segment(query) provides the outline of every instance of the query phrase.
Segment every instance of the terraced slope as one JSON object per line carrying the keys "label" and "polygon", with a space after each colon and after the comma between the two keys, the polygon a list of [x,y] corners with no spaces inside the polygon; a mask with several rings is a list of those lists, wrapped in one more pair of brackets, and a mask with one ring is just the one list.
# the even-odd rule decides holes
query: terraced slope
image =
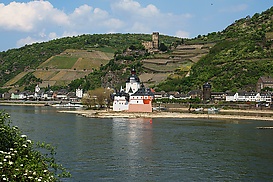
{"label": "terraced slope", "polygon": [[41,68],[33,73],[35,76],[43,80],[42,87],[48,85],[68,85],[71,81],[76,79],[81,78],[91,73],[93,69],[99,68],[101,64],[106,64],[109,60],[113,58],[113,54],[103,52],[94,50],[79,50],[69,49],[58,55],[53,57],[43,63],[37,68]]}
{"label": "terraced slope", "polygon": [[113,58],[113,54],[99,51],[95,50],[82,50],[68,49],[60,54],[52,57],[47,60],[40,65],[38,67],[36,70],[29,70],[21,73],[5,84],[6,87],[11,87],[15,85],[18,80],[19,80],[25,75],[30,72],[37,78],[40,78],[43,82],[39,85],[42,87],[57,85],[67,85],[73,80],[84,77],[92,72],[92,70],[97,69],[103,64],[103,65],[109,62],[109,60]]}
{"label": "terraced slope", "polygon": [[22,72],[20,73],[12,79],[8,81],[8,82],[4,84],[4,88],[7,87],[8,87],[14,84],[26,75],[28,72]]}
{"label": "terraced slope", "polygon": [[209,53],[209,49],[215,45],[213,44],[198,44],[194,45],[180,45],[175,48],[170,54],[159,54],[154,56],[153,58],[147,59],[142,60],[143,65],[144,69],[146,69],[149,74],[145,74],[141,75],[142,81],[149,85],[150,84],[155,84],[166,79],[169,76],[177,71],[186,73],[191,70],[192,65],[199,61],[202,56],[204,56]]}
{"label": "terraced slope", "polygon": [[102,51],[90,50],[80,50],[68,49],[59,55],[52,57],[40,65],[38,68],[43,69],[70,69],[87,70],[91,70],[95,68],[97,68],[102,64],[107,64],[109,60],[113,58],[113,54],[101,52]]}

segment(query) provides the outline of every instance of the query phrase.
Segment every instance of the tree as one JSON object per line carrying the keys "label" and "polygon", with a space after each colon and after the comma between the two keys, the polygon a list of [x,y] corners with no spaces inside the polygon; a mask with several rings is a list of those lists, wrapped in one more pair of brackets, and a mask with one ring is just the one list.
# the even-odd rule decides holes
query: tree
{"label": "tree", "polygon": [[107,107],[109,107],[111,102],[111,93],[113,93],[113,90],[102,88],[101,87],[94,90],[89,90],[86,95],[82,100],[83,104],[87,105],[89,109],[90,108],[98,106],[101,108],[105,105],[107,105]]}
{"label": "tree", "polygon": [[0,112],[0,172],[0,181],[59,181],[61,177],[67,177],[71,175],[60,165],[55,163],[55,159],[54,157],[55,153],[54,148],[48,144],[42,143],[37,143],[35,146],[32,141],[28,139],[26,135],[21,135],[21,133],[17,126],[11,126],[8,120],[9,116],[7,113]]}
{"label": "tree", "polygon": [[167,46],[163,43],[161,43],[159,47],[159,50],[165,52],[163,51],[167,51],[168,50]]}
{"label": "tree", "polygon": [[84,95],[82,99],[82,103],[88,107],[89,108],[93,108],[91,107],[96,105],[95,100],[95,98],[91,96],[90,90],[89,92],[88,90],[87,94]]}

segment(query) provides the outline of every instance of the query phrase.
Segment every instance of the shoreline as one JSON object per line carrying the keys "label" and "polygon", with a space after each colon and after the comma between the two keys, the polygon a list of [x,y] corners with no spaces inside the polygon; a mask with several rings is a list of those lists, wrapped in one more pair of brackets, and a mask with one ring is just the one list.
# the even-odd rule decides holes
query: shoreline
{"label": "shoreline", "polygon": [[[258,120],[269,121],[273,121],[273,117],[263,116],[264,115],[257,116],[243,115],[239,115],[238,113],[242,113],[238,109],[233,112],[237,114],[209,114],[205,113],[204,114],[200,113],[195,113],[173,112],[162,112],[142,113],[138,113],[120,112],[108,111],[86,110],[82,110],[70,111],[64,110],[62,111],[57,111],[63,113],[68,113],[80,115],[85,117],[94,118],[182,118],[187,119],[185,118],[200,119],[223,119],[244,120]],[[273,115],[273,111],[266,111],[258,114],[268,113],[267,114],[269,113]],[[244,111],[243,113],[257,113],[257,111]],[[225,110],[225,112],[232,112],[232,110]],[[222,112],[224,111],[219,111]]]}
{"label": "shoreline", "polygon": [[11,103],[5,102],[0,102],[0,106],[37,106],[41,107],[45,105],[45,103],[22,103],[24,102],[13,103],[9,102]]}
{"label": "shoreline", "polygon": [[[254,120],[273,121],[273,110],[226,110],[222,109],[219,113],[215,114],[209,114],[205,111],[202,113],[189,113],[187,108],[169,108],[169,111],[156,111],[149,113],[138,113],[120,112],[101,110],[61,110],[57,112],[64,113],[68,113],[80,115],[85,117],[94,118],[178,118],[207,119],[222,119],[245,120]],[[34,106],[41,107],[45,105],[45,103],[41,102],[40,103],[34,102],[0,102],[0,106]]]}

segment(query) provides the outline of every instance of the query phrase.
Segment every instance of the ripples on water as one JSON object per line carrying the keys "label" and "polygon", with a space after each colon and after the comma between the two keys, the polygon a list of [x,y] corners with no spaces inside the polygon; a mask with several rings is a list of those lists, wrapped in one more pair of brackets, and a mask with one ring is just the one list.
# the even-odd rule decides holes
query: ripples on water
{"label": "ripples on water", "polygon": [[45,141],[57,147],[57,159],[72,173],[73,177],[62,181],[273,181],[273,176],[273,130],[257,130],[256,126],[273,126],[273,123],[264,121],[230,120],[169,119],[102,119],[86,118],[72,114],[56,113],[56,109],[43,107],[7,106],[0,106],[0,109],[4,109],[10,114],[14,125],[18,125],[31,139],[38,141]]}

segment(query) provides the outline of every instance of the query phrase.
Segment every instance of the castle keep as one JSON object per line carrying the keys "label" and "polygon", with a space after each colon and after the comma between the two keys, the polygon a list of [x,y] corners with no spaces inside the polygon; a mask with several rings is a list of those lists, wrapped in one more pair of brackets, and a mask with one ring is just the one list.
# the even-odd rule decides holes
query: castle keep
{"label": "castle keep", "polygon": [[152,37],[152,41],[143,42],[142,45],[146,48],[144,49],[150,50],[154,50],[154,49],[158,50],[159,48],[159,32],[153,32]]}

